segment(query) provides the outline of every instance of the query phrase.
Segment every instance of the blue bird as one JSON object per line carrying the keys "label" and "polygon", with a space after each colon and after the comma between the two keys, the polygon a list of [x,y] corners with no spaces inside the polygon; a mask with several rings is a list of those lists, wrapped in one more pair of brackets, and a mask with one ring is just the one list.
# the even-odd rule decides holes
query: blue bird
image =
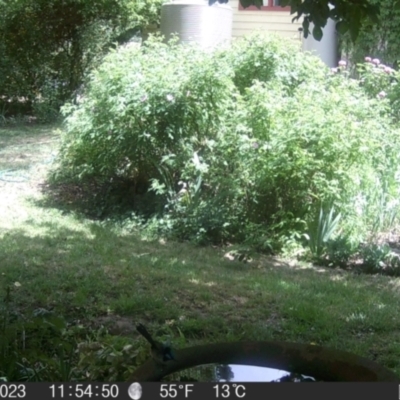
{"label": "blue bird", "polygon": [[150,343],[151,347],[151,354],[154,361],[160,364],[173,360],[176,360],[172,349],[169,343],[162,343],[154,340],[143,324],[138,324],[136,328],[139,333]]}

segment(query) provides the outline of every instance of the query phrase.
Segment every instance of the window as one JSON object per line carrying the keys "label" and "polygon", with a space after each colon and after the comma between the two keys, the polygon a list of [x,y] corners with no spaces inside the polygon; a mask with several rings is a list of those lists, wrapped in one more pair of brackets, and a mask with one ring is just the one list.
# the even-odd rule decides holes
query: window
{"label": "window", "polygon": [[244,11],[290,11],[290,7],[281,7],[280,4],[280,0],[263,0],[263,4],[264,4],[260,9],[255,6],[252,6],[245,8],[242,7],[239,0],[239,10]]}

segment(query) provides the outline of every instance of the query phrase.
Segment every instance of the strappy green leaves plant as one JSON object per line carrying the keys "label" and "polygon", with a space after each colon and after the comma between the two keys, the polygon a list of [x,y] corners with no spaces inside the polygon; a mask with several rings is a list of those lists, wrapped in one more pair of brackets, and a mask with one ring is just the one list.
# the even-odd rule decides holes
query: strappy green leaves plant
{"label": "strappy green leaves plant", "polygon": [[321,258],[324,253],[326,249],[327,243],[332,237],[337,230],[341,217],[341,213],[335,213],[334,206],[330,207],[329,211],[326,210],[321,206],[319,214],[312,222],[308,224],[308,230],[305,236],[308,241],[309,247],[313,256],[317,258]]}

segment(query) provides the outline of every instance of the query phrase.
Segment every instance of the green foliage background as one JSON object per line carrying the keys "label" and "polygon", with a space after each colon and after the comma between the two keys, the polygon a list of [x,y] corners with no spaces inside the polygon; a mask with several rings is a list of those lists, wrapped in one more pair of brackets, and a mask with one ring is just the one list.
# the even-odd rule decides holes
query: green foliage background
{"label": "green foliage background", "polygon": [[139,32],[150,24],[159,22],[160,8],[163,0],[105,0],[95,1],[73,0],[20,0],[9,2],[0,2],[0,76],[0,110],[3,115],[10,115],[32,113],[42,119],[54,118],[63,103],[72,96],[82,83],[86,72],[99,62],[114,41],[121,43],[129,39],[135,32]]}
{"label": "green foliage background", "polygon": [[380,9],[380,14],[376,22],[366,19],[362,22],[360,32],[356,41],[352,41],[350,35],[346,34],[341,37],[341,46],[343,54],[348,55],[351,61],[355,64],[363,61],[365,56],[369,56],[383,60],[387,64],[397,68],[400,58],[400,10],[395,0],[370,0],[370,4],[379,5]]}

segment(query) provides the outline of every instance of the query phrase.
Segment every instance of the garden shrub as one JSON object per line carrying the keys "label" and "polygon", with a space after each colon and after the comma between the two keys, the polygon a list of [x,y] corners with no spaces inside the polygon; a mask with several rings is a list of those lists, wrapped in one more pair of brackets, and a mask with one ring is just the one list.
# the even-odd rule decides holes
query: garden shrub
{"label": "garden shrub", "polygon": [[[252,127],[253,136],[260,141],[258,155],[254,163],[258,178],[255,186],[265,193],[263,201],[258,200],[259,208],[264,207],[264,215],[272,215],[278,212],[302,219],[308,219],[319,212],[321,204],[334,204],[343,215],[345,223],[357,220],[358,198],[384,192],[392,199],[396,198],[397,185],[395,181],[398,165],[395,157],[399,147],[396,143],[397,130],[384,118],[386,105],[376,98],[371,99],[364,95],[357,83],[338,76],[330,76],[326,74],[325,80],[301,84],[292,94],[288,96],[274,81],[268,85],[256,84],[248,90],[247,108],[250,112],[248,126]],[[367,219],[377,214],[379,205],[371,202],[368,206],[376,208],[368,211],[364,208],[361,214]]]}
{"label": "garden shrub", "polygon": [[62,170],[72,176],[86,177],[101,176],[106,180],[118,177],[132,180],[134,186],[149,187],[151,179],[159,179],[158,193],[166,198],[176,189],[182,162],[186,162],[188,152],[194,153],[200,151],[219,131],[234,105],[234,89],[226,63],[205,54],[195,47],[183,47],[175,44],[165,45],[154,39],[141,49],[131,47],[119,50],[106,57],[103,64],[92,74],[88,91],[80,105],[64,107],[64,112],[68,114],[65,140],[62,151]]}
{"label": "garden shrub", "polygon": [[[237,42],[230,48],[207,53],[192,45],[164,44],[154,39],[141,48],[118,49],[104,59],[103,63],[91,74],[87,90],[80,104],[65,106],[66,128],[56,179],[77,179],[100,178],[109,183],[119,179],[131,182],[130,196],[135,199],[144,193],[154,193],[156,200],[150,208],[162,233],[200,242],[232,242],[253,244],[258,248],[277,249],[287,241],[298,240],[306,235],[315,243],[334,238],[335,234],[347,236],[353,242],[366,236],[370,230],[388,228],[396,218],[399,191],[397,125],[389,116],[390,108],[387,99],[367,93],[359,81],[349,78],[342,67],[341,73],[332,72],[313,56],[300,53],[297,48],[279,39],[256,34],[253,38]],[[336,224],[335,229],[325,228],[329,235],[320,235],[312,229],[322,210]],[[341,216],[340,220],[333,217],[332,209]],[[324,248],[318,244],[318,252],[322,255]]]}
{"label": "garden shrub", "polygon": [[317,57],[304,57],[304,53],[299,51],[298,42],[286,40],[282,45],[282,40],[278,36],[272,35],[267,36],[261,33],[257,33],[233,42],[232,46],[227,52],[227,57],[234,70],[234,82],[239,91],[243,94],[246,88],[250,87],[255,80],[262,82],[268,82],[273,80],[277,80],[283,84],[284,89],[290,91],[301,83],[313,79],[324,79],[325,73],[324,63]]}
{"label": "garden shrub", "polygon": [[373,97],[377,97],[381,99],[386,99],[388,108],[384,111],[393,117],[396,122],[399,122],[400,118],[400,73],[394,69],[384,64],[378,58],[365,57],[364,62],[357,64],[356,69],[360,85],[368,96]]}

